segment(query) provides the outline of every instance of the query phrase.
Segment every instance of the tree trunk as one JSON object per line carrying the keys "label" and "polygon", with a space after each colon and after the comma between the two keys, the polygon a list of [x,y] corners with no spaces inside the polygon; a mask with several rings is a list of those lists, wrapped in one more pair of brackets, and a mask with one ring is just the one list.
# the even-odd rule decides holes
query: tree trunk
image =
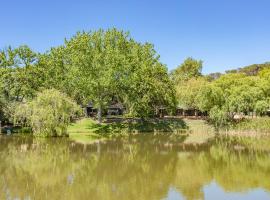
{"label": "tree trunk", "polygon": [[195,116],[197,119],[198,115],[198,112],[195,108]]}
{"label": "tree trunk", "polygon": [[98,114],[97,112],[98,118],[98,123],[101,124],[102,120],[102,109],[100,105],[98,108]]}

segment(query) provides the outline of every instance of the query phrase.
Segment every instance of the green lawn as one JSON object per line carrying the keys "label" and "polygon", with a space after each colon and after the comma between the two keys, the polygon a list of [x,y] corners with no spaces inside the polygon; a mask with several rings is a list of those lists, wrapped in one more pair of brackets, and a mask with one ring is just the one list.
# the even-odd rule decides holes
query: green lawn
{"label": "green lawn", "polygon": [[158,132],[160,133],[167,132],[165,133],[172,132],[177,133],[186,131],[188,128],[187,124],[181,119],[167,119],[161,120],[155,119],[143,121],[137,120],[139,121],[133,121],[123,120],[116,122],[98,124],[97,122],[92,119],[88,118],[84,118],[75,122],[71,124],[68,128],[69,137],[74,140],[82,142],[92,141],[98,139],[104,139],[114,137],[121,137],[130,134],[144,133],[148,132],[154,133]]}
{"label": "green lawn", "polygon": [[67,132],[68,130],[69,137],[74,140],[81,142],[85,142],[92,141],[97,139],[101,139],[103,137],[99,134],[95,133],[96,128],[95,130],[93,127],[96,123],[96,122],[90,119],[85,118],[77,121],[69,126]]}

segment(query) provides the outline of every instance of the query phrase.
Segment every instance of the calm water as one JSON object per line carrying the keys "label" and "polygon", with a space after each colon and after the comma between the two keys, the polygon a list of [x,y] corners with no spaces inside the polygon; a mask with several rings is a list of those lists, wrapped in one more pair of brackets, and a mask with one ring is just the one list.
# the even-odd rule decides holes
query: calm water
{"label": "calm water", "polygon": [[92,144],[78,144],[67,139],[56,139],[46,140],[26,138],[6,137],[0,137],[0,199],[30,200],[34,199],[65,200],[82,200],[86,199],[103,200],[152,200],[166,199],[170,200],[185,199],[206,199],[221,200],[246,199],[259,200],[270,199],[270,151],[257,151],[245,149],[239,144],[218,139],[212,141],[206,144],[184,144],[186,137],[174,138],[168,135],[160,136],[145,135],[125,139]]}

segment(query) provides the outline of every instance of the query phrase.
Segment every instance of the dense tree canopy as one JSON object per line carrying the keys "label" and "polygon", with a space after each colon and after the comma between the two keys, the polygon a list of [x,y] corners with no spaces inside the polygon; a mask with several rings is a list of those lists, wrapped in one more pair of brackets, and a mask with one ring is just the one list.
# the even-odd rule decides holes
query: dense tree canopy
{"label": "dense tree canopy", "polygon": [[10,100],[22,101],[27,98],[33,98],[35,91],[39,88],[40,82],[38,72],[35,64],[37,60],[37,54],[32,51],[28,46],[24,45],[14,49],[10,47],[8,49],[0,51],[0,65],[1,75],[0,80],[2,84],[2,91],[6,98]]}
{"label": "dense tree canopy", "polygon": [[183,63],[172,72],[171,77],[175,85],[178,107],[185,109],[198,109],[198,94],[205,86],[208,82],[206,78],[202,76],[201,72],[202,70],[202,61],[200,60],[196,60],[192,58],[187,58]]}
{"label": "dense tree canopy", "polygon": [[209,113],[210,119],[222,121],[218,126],[227,120],[232,120],[236,114],[250,115],[265,115],[269,109],[270,97],[270,72],[269,63],[249,66],[235,70],[228,71],[224,74],[220,73],[214,73],[207,75],[202,75],[202,61],[189,57],[169,75],[166,66],[159,61],[159,57],[152,44],[136,42],[128,33],[114,29],[89,32],[79,32],[69,39],[65,41],[63,45],[53,48],[42,54],[35,52],[25,45],[14,48],[9,47],[0,51],[0,112],[1,120],[11,118],[21,102],[25,103],[30,102],[42,91],[48,89],[55,89],[76,101],[79,105],[84,106],[90,102],[98,109],[98,115],[99,123],[105,109],[113,102],[121,103],[125,109],[127,115],[144,118],[155,116],[160,108],[165,109],[170,113],[177,105],[182,108],[199,110]]}
{"label": "dense tree canopy", "polygon": [[176,88],[176,92],[178,101],[178,105],[182,108],[189,109],[198,109],[198,100],[199,96],[198,95],[201,91],[208,83],[205,78],[201,77],[199,78],[192,78],[186,81],[184,81],[179,84],[177,84]]}
{"label": "dense tree canopy", "polygon": [[210,118],[217,127],[219,127],[228,123],[228,121],[233,120],[236,115],[265,115],[270,107],[270,73],[269,62],[261,65],[253,65],[241,68],[237,70],[229,71],[225,74],[219,73],[214,73],[204,76],[201,74],[202,66],[202,61],[198,61],[188,57],[171,75],[175,84],[178,107],[186,109],[198,109],[208,113]]}
{"label": "dense tree canopy", "polygon": [[[262,77],[258,76],[250,76],[240,73],[230,73],[222,76],[218,79],[210,83],[200,92],[199,105],[198,107],[203,110],[208,111],[213,114],[218,113],[217,110],[218,108],[225,115],[226,115],[228,120],[234,118],[234,116],[239,114],[246,115],[255,114],[260,115],[265,114],[269,108],[269,86],[267,83],[267,78]],[[215,112],[210,110],[215,109]]]}
{"label": "dense tree canopy", "polygon": [[101,121],[102,111],[113,101],[122,103],[129,115],[146,118],[145,117],[153,116],[160,107],[165,107],[169,110],[173,110],[175,103],[175,93],[174,86],[169,77],[166,66],[159,61],[159,57],[151,44],[147,43],[142,44],[132,39],[128,33],[114,29],[100,30],[92,32],[79,32],[68,40],[61,46],[55,47],[43,54],[38,54],[34,52],[27,46],[23,46],[13,49],[10,47],[1,51],[0,57],[1,75],[1,94],[10,103],[31,101],[39,92],[45,89],[56,89],[66,94],[78,103],[83,106],[91,102],[99,110],[99,121]]}

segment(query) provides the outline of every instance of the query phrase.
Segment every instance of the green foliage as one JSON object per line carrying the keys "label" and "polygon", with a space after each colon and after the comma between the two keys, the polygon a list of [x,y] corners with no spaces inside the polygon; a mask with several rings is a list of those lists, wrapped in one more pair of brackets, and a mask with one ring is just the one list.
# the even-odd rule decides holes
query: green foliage
{"label": "green foliage", "polygon": [[23,122],[26,120],[27,124],[32,128],[34,134],[40,136],[63,136],[67,134],[67,126],[69,125],[71,118],[75,116],[76,113],[80,112],[80,108],[74,101],[64,94],[54,89],[45,90],[37,95],[37,97],[27,104],[23,103],[19,106],[18,105],[15,114],[15,119],[18,121]]}
{"label": "green foliage", "polygon": [[10,47],[8,49],[0,51],[0,69],[1,74],[0,76],[1,88],[3,96],[9,101],[22,101],[28,98],[33,98],[40,85],[40,75],[35,66],[37,59],[37,54],[32,51],[28,46],[24,45],[14,49]]}
{"label": "green foliage", "polygon": [[270,67],[270,63],[268,62],[261,64],[255,64],[239,68],[235,70],[227,70],[226,73],[243,73],[249,76],[255,76],[259,74],[257,73],[261,73],[259,72],[265,69],[269,69]]}
{"label": "green foliage", "polygon": [[204,88],[205,88],[208,83],[204,78],[192,78],[186,81],[183,81],[179,84],[176,85],[176,94],[179,106],[186,109],[196,109],[199,107],[198,102],[199,102],[198,99],[201,99],[200,94]]}
{"label": "green foliage", "polygon": [[261,76],[248,76],[244,74],[240,73],[232,73],[223,75],[219,78],[205,85],[199,92],[197,96],[196,103],[200,110],[210,112],[210,119],[214,123],[216,127],[220,127],[226,124],[227,118],[231,118],[227,120],[233,120],[235,115],[239,114],[243,115],[247,115],[251,113],[256,113],[260,115],[266,114],[267,109],[269,108],[269,104],[268,100],[270,96],[270,92],[268,74],[266,70],[259,75]]}
{"label": "green foliage", "polygon": [[230,96],[229,94],[226,104],[227,103],[229,110],[229,111],[234,112],[238,112],[238,113],[242,112],[247,113],[253,111],[258,100],[263,99],[263,93],[261,89],[255,86],[250,86],[247,84],[245,85],[240,86],[232,88],[231,88],[230,92]]}
{"label": "green foliage", "polygon": [[224,105],[225,100],[222,89],[212,84],[207,84],[198,92],[196,100],[196,103],[198,107],[201,111],[209,111],[215,106],[222,107],[223,103]]}
{"label": "green foliage", "polygon": [[[133,116],[146,117],[151,116],[158,107],[163,106],[170,108],[175,107],[174,89],[173,85],[168,75],[166,67],[159,62],[159,57],[156,53],[151,44],[143,44],[135,42],[127,33],[113,29],[106,30],[108,31],[101,30],[93,32],[79,32],[69,40],[65,40],[65,45],[51,50],[49,54],[42,57],[38,65],[48,69],[46,73],[45,77],[52,77],[51,83],[57,88],[64,91],[81,103],[87,103],[91,100],[95,107],[99,109],[100,115],[105,107],[114,99],[123,103],[128,113]],[[98,120],[101,121],[101,114]]]}
{"label": "green foliage", "polygon": [[119,136],[128,135],[132,133],[176,133],[183,132],[187,131],[189,127],[187,125],[182,119],[155,119],[143,120],[139,119],[127,120],[124,119],[120,121],[119,120],[114,122],[108,123],[103,123],[99,124],[94,121],[90,119],[81,119],[71,124],[68,128],[68,132],[71,138],[84,138],[89,139],[94,138],[104,138],[112,136]]}
{"label": "green foliage", "polygon": [[228,115],[228,112],[222,108],[220,110],[220,108],[216,106],[212,108],[209,113],[209,118],[212,123],[213,123],[214,127],[218,130],[223,127],[229,124],[230,119]]}
{"label": "green foliage", "polygon": [[172,77],[175,82],[178,83],[184,80],[187,80],[191,78],[195,78],[201,76],[202,67],[202,63],[204,63],[200,60],[196,60],[190,57],[189,57],[179,66],[172,72]]}
{"label": "green foliage", "polygon": [[1,92],[0,94],[0,121],[3,121],[4,117],[4,113],[5,103],[6,103],[4,98]]}
{"label": "green foliage", "polygon": [[264,100],[259,100],[261,101],[257,101],[255,107],[255,111],[258,115],[262,116],[262,115],[266,114],[266,113],[269,108],[269,99],[268,101]]}
{"label": "green foliage", "polygon": [[198,107],[197,102],[198,94],[208,83],[208,82],[204,77],[203,78],[201,73],[202,67],[202,61],[193,59],[194,58],[187,58],[183,63],[172,72],[171,77],[174,83],[175,83],[177,102],[179,107],[186,109],[197,109]]}
{"label": "green foliage", "polygon": [[13,121],[14,109],[16,109],[16,103],[30,101],[35,98],[38,92],[47,89],[56,89],[66,94],[72,98],[80,105],[86,105],[90,100],[99,111],[99,120],[101,123],[101,115],[104,110],[113,100],[122,103],[129,115],[139,117],[146,118],[154,115],[160,107],[164,107],[173,112],[176,103],[174,86],[168,75],[167,68],[159,60],[159,56],[154,49],[153,45],[148,43],[143,44],[133,40],[128,33],[114,29],[109,29],[90,32],[79,32],[68,40],[61,46],[53,48],[49,51],[43,54],[38,54],[32,51],[28,46],[24,45],[14,49],[10,47],[0,51],[0,87],[1,96],[8,104],[7,114],[9,121]]}
{"label": "green foliage", "polygon": [[15,63],[16,53],[10,46],[8,48],[0,51],[0,68],[2,68],[13,67]]}
{"label": "green foliage", "polygon": [[261,116],[265,114],[266,114],[266,113],[269,108],[269,101],[263,100],[259,100],[261,101],[257,101],[255,107],[255,112]]}
{"label": "green foliage", "polygon": [[[270,89],[270,72],[269,63],[254,65],[227,72],[227,74],[216,73],[206,76],[202,76],[202,61],[188,58],[169,75],[166,66],[160,62],[159,57],[152,44],[136,42],[128,33],[114,29],[89,32],[79,32],[68,40],[62,45],[54,48],[43,54],[34,53],[28,46],[24,45],[14,48],[9,47],[0,51],[0,114],[1,120],[13,121],[22,102],[29,102],[36,97],[37,93],[46,89],[56,89],[69,96],[82,106],[91,101],[98,110],[98,117],[100,124],[102,113],[113,102],[118,102],[123,104],[128,116],[144,118],[152,117],[157,114],[160,108],[164,108],[171,114],[177,105],[187,109],[196,109],[212,113],[212,119],[221,119],[220,124],[223,124],[222,112],[232,120],[236,114],[256,113],[264,116],[269,107]],[[214,111],[219,111],[216,117]]]}

